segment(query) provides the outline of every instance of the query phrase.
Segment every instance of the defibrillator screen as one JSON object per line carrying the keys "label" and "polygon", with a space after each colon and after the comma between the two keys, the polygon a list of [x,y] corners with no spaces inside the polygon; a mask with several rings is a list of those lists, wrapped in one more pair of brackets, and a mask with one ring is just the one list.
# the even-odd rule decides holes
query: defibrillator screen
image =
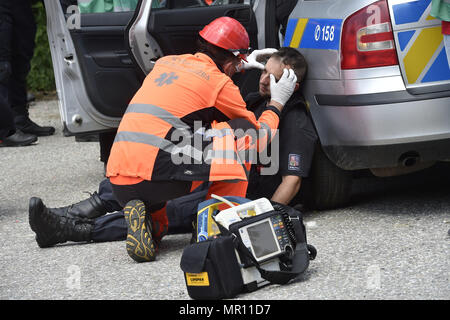
{"label": "defibrillator screen", "polygon": [[253,226],[248,227],[247,231],[255,256],[257,259],[271,254],[279,251],[277,244],[274,237],[270,222],[266,220],[262,223],[257,224]]}

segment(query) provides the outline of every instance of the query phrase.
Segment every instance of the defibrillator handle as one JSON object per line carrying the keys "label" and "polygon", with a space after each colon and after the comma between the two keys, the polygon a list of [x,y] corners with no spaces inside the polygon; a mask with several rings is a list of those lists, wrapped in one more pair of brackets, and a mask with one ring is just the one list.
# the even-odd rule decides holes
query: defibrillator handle
{"label": "defibrillator handle", "polygon": [[295,230],[293,224],[293,223],[289,214],[284,206],[277,204],[273,204],[273,208],[277,211],[280,212],[284,223],[291,243],[293,247],[294,251],[296,247],[297,239],[295,234]]}

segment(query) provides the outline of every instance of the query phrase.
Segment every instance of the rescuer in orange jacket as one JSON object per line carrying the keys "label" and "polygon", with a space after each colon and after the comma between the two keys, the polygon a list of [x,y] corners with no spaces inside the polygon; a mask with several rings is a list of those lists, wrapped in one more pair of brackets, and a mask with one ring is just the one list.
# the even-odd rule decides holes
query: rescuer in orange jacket
{"label": "rescuer in orange jacket", "polygon": [[[209,193],[220,195],[246,196],[248,161],[242,159],[242,149],[263,150],[278,126],[280,112],[294,90],[297,79],[294,72],[286,69],[278,82],[271,76],[271,100],[257,121],[252,112],[248,111],[239,91],[230,78],[239,69],[249,50],[249,38],[245,29],[237,20],[227,17],[221,17],[211,22],[199,32],[201,47],[198,53],[163,57],[159,59],[130,103],[120,123],[107,165],[107,175],[112,183],[114,195],[123,207],[128,227],[126,246],[128,253],[133,260],[141,262],[154,260],[158,244],[167,229],[168,222],[165,212],[165,203],[169,200],[185,195],[202,182],[213,181]],[[258,132],[256,136],[234,136],[237,129]]]}

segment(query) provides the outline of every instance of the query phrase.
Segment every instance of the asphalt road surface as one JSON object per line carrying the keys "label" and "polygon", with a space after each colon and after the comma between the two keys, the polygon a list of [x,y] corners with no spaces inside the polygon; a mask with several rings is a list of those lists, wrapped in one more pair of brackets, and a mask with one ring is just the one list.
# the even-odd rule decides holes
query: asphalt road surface
{"label": "asphalt road surface", "polygon": [[[103,176],[103,167],[99,159],[99,147],[97,142],[81,143],[75,142],[74,137],[63,137],[57,101],[51,100],[38,103],[30,109],[31,116],[38,124],[55,126],[57,130],[55,136],[39,138],[38,144],[29,147],[13,148],[0,148],[0,257],[0,299],[189,299],[179,265],[182,250],[189,242],[190,235],[167,235],[161,246],[160,254],[155,262],[139,264],[131,260],[126,253],[124,242],[81,244],[70,243],[46,249],[38,248],[28,222],[28,199],[33,196],[41,197],[49,207],[65,206],[85,198],[88,192],[96,191]],[[237,298],[245,300],[262,299],[278,300],[317,299],[421,299],[445,300],[450,298],[450,235],[450,163],[443,163],[438,167],[412,175],[393,178],[359,178],[354,184],[352,204],[344,209],[307,213],[304,218],[309,242],[317,248],[318,254],[303,278],[285,286],[272,285],[248,294],[242,294]]]}

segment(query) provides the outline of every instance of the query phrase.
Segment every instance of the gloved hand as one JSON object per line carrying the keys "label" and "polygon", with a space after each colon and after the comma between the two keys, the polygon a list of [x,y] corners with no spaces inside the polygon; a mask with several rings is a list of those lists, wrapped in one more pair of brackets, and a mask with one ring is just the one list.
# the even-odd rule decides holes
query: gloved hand
{"label": "gloved hand", "polygon": [[264,66],[262,63],[258,62],[258,58],[262,58],[263,55],[270,55],[279,50],[272,48],[264,48],[266,49],[254,50],[247,58],[247,62],[243,61],[242,65],[241,66],[241,70],[248,70],[254,68],[261,69],[259,70],[264,70]]}
{"label": "gloved hand", "polygon": [[271,99],[283,105],[284,106],[291,96],[294,91],[297,79],[293,69],[287,69],[285,68],[282,76],[278,82],[276,82],[274,75],[270,73],[270,83]]}

